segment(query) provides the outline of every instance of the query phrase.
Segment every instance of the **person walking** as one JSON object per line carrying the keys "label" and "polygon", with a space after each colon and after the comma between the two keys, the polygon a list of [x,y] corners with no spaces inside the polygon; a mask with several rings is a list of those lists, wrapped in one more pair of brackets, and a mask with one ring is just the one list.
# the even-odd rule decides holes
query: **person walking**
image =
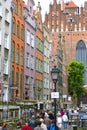
{"label": "person walking", "polygon": [[49,114],[48,112],[50,120],[54,120],[54,115],[52,111],[49,111]]}
{"label": "person walking", "polygon": [[24,123],[26,124],[20,129],[23,130],[32,130],[32,128],[30,127],[28,122]]}
{"label": "person walking", "polygon": [[62,126],[63,121],[62,123],[62,117],[60,112],[58,112],[57,117],[57,125],[59,128],[59,130],[61,130]]}
{"label": "person walking", "polygon": [[39,119],[37,122],[37,126],[33,129],[36,130],[43,130],[45,129],[41,128],[41,121]]}
{"label": "person walking", "polygon": [[47,127],[51,124],[51,119],[50,119],[48,114],[47,113],[44,117],[44,123],[45,123]]}
{"label": "person walking", "polygon": [[32,128],[32,130],[34,130],[35,126],[36,128],[36,123],[35,116],[33,114],[29,122],[29,123]]}
{"label": "person walking", "polygon": [[47,130],[47,127],[45,123],[44,124],[44,119],[40,118],[41,124],[41,128],[43,128],[43,130]]}
{"label": "person walking", "polygon": [[64,115],[62,117],[64,129],[67,129],[68,127],[68,117],[65,112]]}
{"label": "person walking", "polygon": [[56,125],[55,127],[55,121],[53,119],[51,123],[48,127],[48,130],[59,130],[59,127]]}
{"label": "person walking", "polygon": [[64,112],[62,108],[60,112],[61,114],[62,117],[64,114]]}

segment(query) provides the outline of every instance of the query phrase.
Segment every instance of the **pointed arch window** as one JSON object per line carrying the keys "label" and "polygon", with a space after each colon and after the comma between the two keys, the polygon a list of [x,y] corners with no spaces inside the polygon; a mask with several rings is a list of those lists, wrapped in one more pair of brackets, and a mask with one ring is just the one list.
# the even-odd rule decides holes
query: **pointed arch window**
{"label": "pointed arch window", "polygon": [[86,46],[84,42],[85,41],[80,40],[77,45],[76,50],[76,57],[77,61],[81,61],[86,65],[87,64],[86,61],[86,52],[87,54],[86,50]]}
{"label": "pointed arch window", "polygon": [[[81,40],[77,43],[76,52],[76,60],[80,62],[80,61],[84,63],[85,66],[87,66],[87,49],[85,44],[83,40]],[[87,72],[85,72],[84,79],[86,85],[87,83]]]}

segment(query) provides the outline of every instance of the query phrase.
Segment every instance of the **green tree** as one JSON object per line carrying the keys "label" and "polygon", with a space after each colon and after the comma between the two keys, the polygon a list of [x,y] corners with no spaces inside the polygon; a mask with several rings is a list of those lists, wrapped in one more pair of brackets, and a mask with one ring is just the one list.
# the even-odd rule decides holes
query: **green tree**
{"label": "green tree", "polygon": [[74,102],[76,98],[77,97],[81,96],[85,94],[84,83],[84,79],[85,69],[86,71],[84,64],[81,62],[74,61],[70,62],[70,63],[68,67],[68,76],[69,82],[68,80],[69,86],[69,93],[73,98]]}

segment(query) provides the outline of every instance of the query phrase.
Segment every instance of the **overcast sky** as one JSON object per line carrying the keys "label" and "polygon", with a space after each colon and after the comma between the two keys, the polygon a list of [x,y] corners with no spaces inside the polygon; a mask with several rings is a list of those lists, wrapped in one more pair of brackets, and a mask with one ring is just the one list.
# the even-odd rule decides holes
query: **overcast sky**
{"label": "overcast sky", "polygon": [[[53,0],[38,0],[34,0],[35,4],[36,7],[38,3],[38,1],[41,3],[42,10],[42,14],[44,14],[49,11],[49,4],[53,2]],[[76,5],[81,6],[83,6],[85,1],[87,1],[87,0],[72,0]],[[71,1],[71,0],[64,0],[64,2]],[[23,0],[26,1],[28,0]],[[58,1],[60,0],[56,0]],[[34,8],[35,8],[35,7],[34,6]],[[43,19],[44,19],[44,18],[43,17]]]}

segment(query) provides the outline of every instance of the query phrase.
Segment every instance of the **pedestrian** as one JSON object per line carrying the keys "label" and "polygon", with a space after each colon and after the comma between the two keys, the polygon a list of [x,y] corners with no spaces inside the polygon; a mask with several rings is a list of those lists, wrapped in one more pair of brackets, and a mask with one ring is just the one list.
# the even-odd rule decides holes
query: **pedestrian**
{"label": "pedestrian", "polygon": [[45,129],[41,128],[41,121],[39,119],[37,122],[37,126],[33,129],[36,130],[43,130]]}
{"label": "pedestrian", "polygon": [[64,129],[67,129],[68,127],[68,117],[65,112],[64,115],[62,117]]}
{"label": "pedestrian", "polygon": [[46,114],[44,118],[44,123],[45,123],[47,127],[51,124],[51,119],[50,119],[48,114]]}
{"label": "pedestrian", "polygon": [[34,130],[35,126],[36,128],[36,123],[35,116],[33,114],[29,122],[29,123],[32,128],[32,130]]}
{"label": "pedestrian", "polygon": [[45,123],[44,124],[44,119],[40,118],[41,124],[41,128],[43,128],[43,130],[47,130],[47,127]]}
{"label": "pedestrian", "polygon": [[30,127],[28,122],[24,123],[26,124],[20,129],[23,130],[32,130],[32,128]]}
{"label": "pedestrian", "polygon": [[48,126],[48,130],[59,130],[59,127],[56,125],[55,127],[55,122],[56,121],[52,120],[50,125]]}
{"label": "pedestrian", "polygon": [[61,112],[61,116],[65,115],[64,114],[64,112],[62,108],[60,114]]}
{"label": "pedestrian", "polygon": [[54,115],[52,111],[49,111],[49,114],[48,112],[50,120],[53,120],[54,119]]}
{"label": "pedestrian", "polygon": [[57,125],[59,128],[61,130],[62,126],[63,121],[62,123],[62,117],[60,112],[58,112],[57,117]]}

